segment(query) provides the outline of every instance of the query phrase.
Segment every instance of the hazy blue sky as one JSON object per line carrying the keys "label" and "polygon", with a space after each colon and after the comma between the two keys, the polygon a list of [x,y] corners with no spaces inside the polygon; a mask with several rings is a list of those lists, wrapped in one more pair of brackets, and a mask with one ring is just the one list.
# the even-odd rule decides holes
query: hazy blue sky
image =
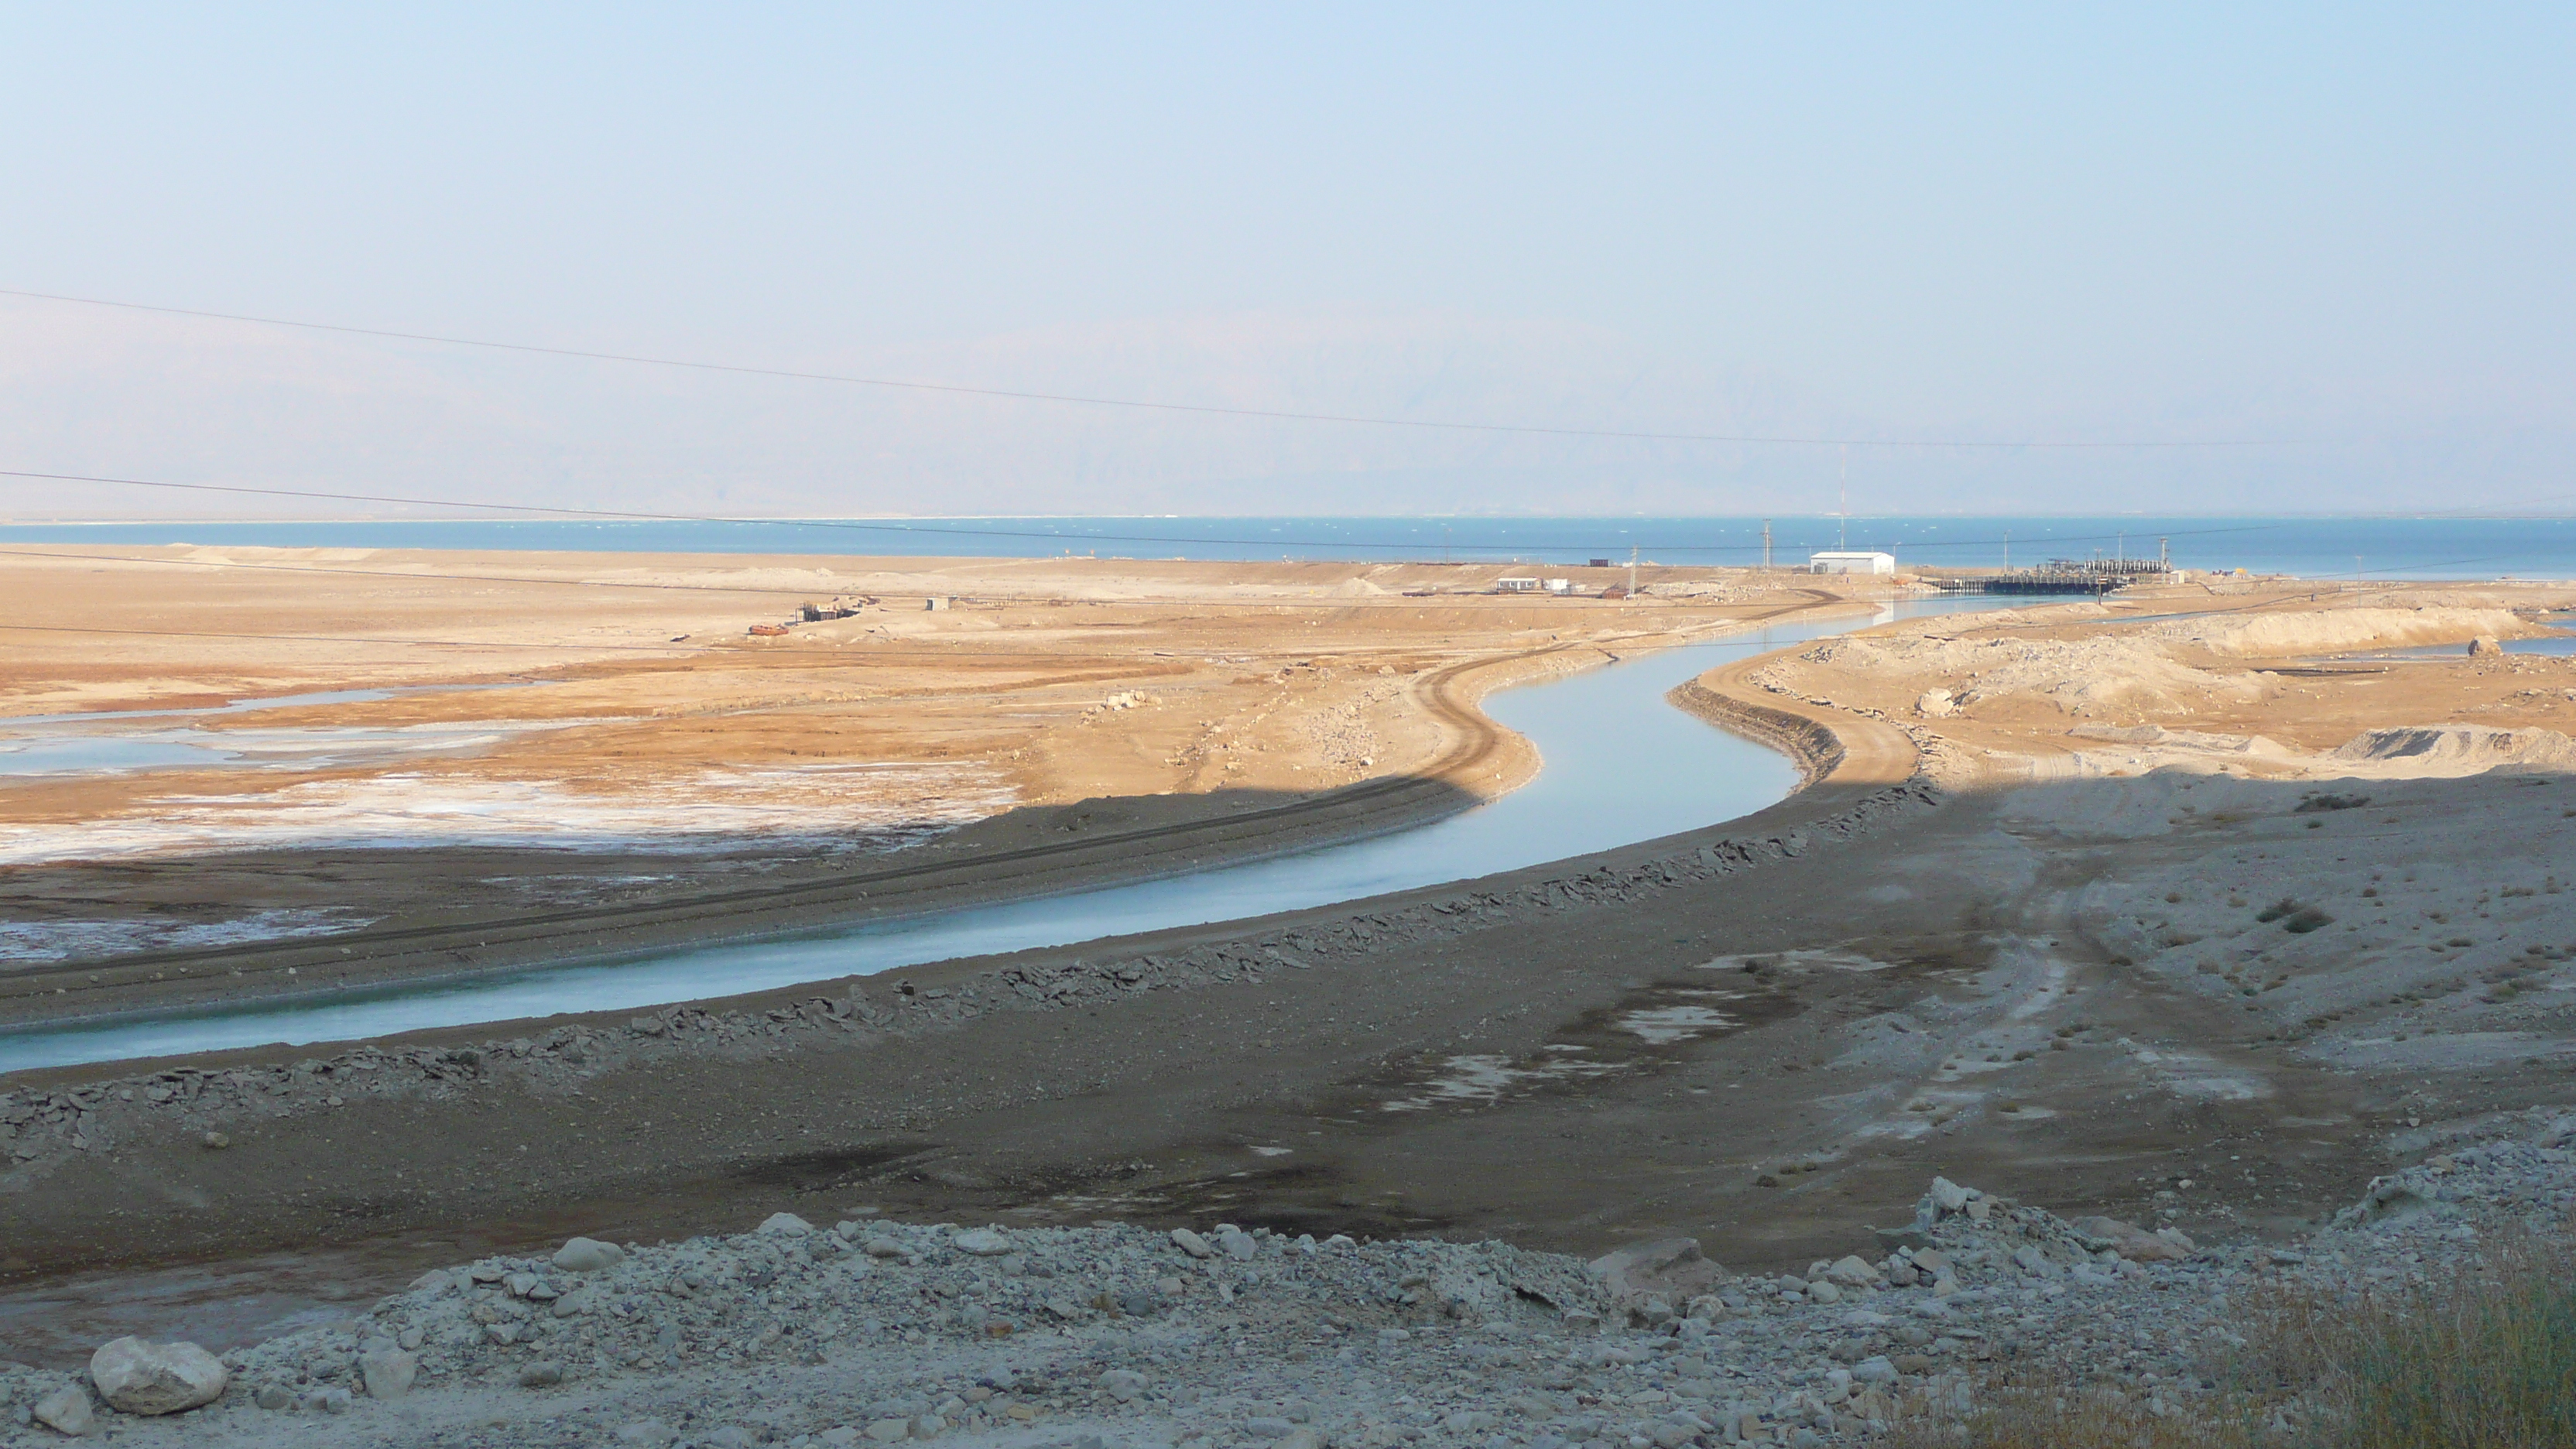
{"label": "hazy blue sky", "polygon": [[[2552,7],[1918,7],[724,7],[157,8],[0,6],[0,287],[727,361],[1254,406],[1633,429],[2067,440],[2287,439],[2287,448],[2075,455],[1854,452],[1852,505],[1879,511],[2576,507],[2575,9]],[[0,299],[0,467],[659,507],[794,511],[1812,511],[1832,506],[1833,450],[1496,438],[1121,414],[496,356]],[[109,491],[9,486],[0,509],[19,516],[173,510]]]}

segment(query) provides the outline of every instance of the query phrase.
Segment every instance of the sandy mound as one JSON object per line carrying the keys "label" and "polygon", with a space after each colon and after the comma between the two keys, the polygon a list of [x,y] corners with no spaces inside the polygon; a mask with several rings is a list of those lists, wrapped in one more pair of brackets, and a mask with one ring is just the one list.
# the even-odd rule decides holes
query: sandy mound
{"label": "sandy mound", "polygon": [[2250,675],[2202,670],[2172,660],[2163,641],[2132,637],[2074,639],[1931,639],[1898,635],[1837,639],[1800,654],[1800,660],[1862,674],[1950,680],[1956,706],[1972,707],[1980,700],[2015,695],[2034,696],[2073,716],[2191,709],[2211,698],[2260,698],[2264,687]]}
{"label": "sandy mound", "polygon": [[2081,755],[2059,762],[2055,778],[2043,778],[2009,797],[2000,819],[2011,833],[2067,839],[2133,839],[2168,835],[2176,829],[2218,816],[2271,816],[2289,807],[2278,784],[2210,771],[2206,764],[2163,763],[2142,774],[2125,774],[2125,762],[2108,762]]}
{"label": "sandy mound", "polygon": [[2289,748],[2263,735],[2237,735],[2182,729],[2170,729],[2155,725],[2124,727],[2100,725],[2079,725],[2068,732],[2074,737],[2111,743],[2219,755],[2251,755],[2286,757],[2292,753]]}
{"label": "sandy mound", "polygon": [[1384,597],[1389,591],[1365,579],[1356,577],[1344,581],[1330,590],[1331,594],[1337,597]]}
{"label": "sandy mound", "polygon": [[2191,643],[2217,654],[2267,658],[2465,641],[2480,636],[2511,637],[2531,632],[2521,617],[2506,608],[2359,608],[2253,614],[2241,617],[2185,619],[2154,626],[2148,633],[2159,640]]}
{"label": "sandy mound", "polygon": [[2449,724],[2378,729],[2365,732],[2332,752],[2332,759],[2376,763],[2375,774],[2413,776],[2453,776],[2473,774],[2508,765],[2548,769],[2576,769],[2576,741],[2557,731],[2532,728],[2511,729]]}
{"label": "sandy mound", "polygon": [[1723,580],[1703,580],[1666,581],[1645,585],[1638,591],[1647,597],[1682,599],[1728,601],[1742,596],[1744,592]]}

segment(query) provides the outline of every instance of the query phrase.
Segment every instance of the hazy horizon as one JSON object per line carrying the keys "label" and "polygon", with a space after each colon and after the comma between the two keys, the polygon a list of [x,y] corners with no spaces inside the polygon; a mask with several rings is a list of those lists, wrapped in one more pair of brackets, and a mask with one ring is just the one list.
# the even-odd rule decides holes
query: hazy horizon
{"label": "hazy horizon", "polygon": [[[262,13],[19,11],[0,110],[27,144],[0,182],[0,288],[577,349],[1192,405],[1543,427],[1907,440],[2157,443],[2258,440],[2265,446],[2070,450],[1830,448],[1486,434],[1132,411],[675,371],[0,298],[0,469],[730,516],[1755,516],[1832,513],[1846,473],[1855,516],[2554,514],[2576,500],[2576,288],[2567,269],[2576,19],[2553,9],[2394,17],[2323,8],[2091,17],[2002,9],[1901,16],[1662,7],[1583,17],[1445,7],[1294,13],[793,10],[713,20],[593,8],[384,17],[317,8]],[[0,478],[0,516],[172,517],[143,490]],[[248,498],[223,516],[278,516]]]}

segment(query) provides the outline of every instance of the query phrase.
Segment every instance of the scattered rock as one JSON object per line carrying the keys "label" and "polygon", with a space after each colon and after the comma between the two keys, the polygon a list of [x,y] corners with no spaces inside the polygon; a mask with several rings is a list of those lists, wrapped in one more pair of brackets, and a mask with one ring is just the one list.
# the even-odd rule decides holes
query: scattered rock
{"label": "scattered rock", "polygon": [[1205,1260],[1214,1257],[1216,1250],[1200,1234],[1185,1228],[1176,1228],[1170,1233],[1171,1241],[1193,1259]]}
{"label": "scattered rock", "polygon": [[361,1376],[369,1397],[379,1400],[399,1399],[410,1391],[417,1377],[418,1359],[413,1353],[396,1350],[365,1354],[360,1359]]}
{"label": "scattered rock", "polygon": [[585,1237],[575,1237],[568,1240],[552,1257],[553,1266],[568,1272],[591,1273],[613,1267],[625,1260],[626,1255],[623,1249],[614,1244]]}
{"label": "scattered rock", "polygon": [[32,1409],[34,1419],[67,1436],[82,1437],[97,1432],[98,1424],[90,1395],[76,1384],[64,1384],[38,1399]]}
{"label": "scattered rock", "polygon": [[1613,1300],[1624,1301],[1655,1295],[1684,1300],[1702,1293],[1726,1277],[1722,1265],[1705,1257],[1696,1238],[1675,1238],[1624,1247],[1593,1261],[1588,1268]]}
{"label": "scattered rock", "polygon": [[2126,1259],[2139,1262],[2178,1261],[2190,1257],[2194,1247],[2190,1239],[2174,1228],[2152,1233],[2123,1221],[2102,1216],[2089,1216],[2072,1220],[2068,1226],[2096,1251],[2107,1249]]}
{"label": "scattered rock", "polygon": [[1128,1370],[1112,1370],[1101,1375],[1096,1382],[1097,1387],[1109,1393],[1118,1403],[1132,1402],[1143,1395],[1149,1383],[1143,1374]]}
{"label": "scattered rock", "polygon": [[772,1234],[809,1234],[815,1231],[812,1224],[792,1213],[780,1212],[772,1215],[761,1223],[756,1231]]}
{"label": "scattered rock", "polygon": [[204,1405],[222,1396],[230,1375],[223,1362],[194,1343],[158,1344],[132,1336],[112,1340],[92,1353],[89,1373],[106,1403],[122,1412],[150,1416],[178,1412]]}
{"label": "scattered rock", "polygon": [[960,1251],[975,1256],[999,1256],[1009,1253],[1013,1246],[1008,1236],[995,1228],[988,1227],[967,1230],[956,1235],[951,1244]]}
{"label": "scattered rock", "polygon": [[1845,1288],[1862,1288],[1876,1284],[1880,1277],[1878,1269],[1854,1254],[1838,1260],[1827,1269],[1827,1278],[1838,1286]]}
{"label": "scattered rock", "polygon": [[332,1415],[346,1414],[353,1406],[354,1397],[348,1389],[334,1385],[304,1394],[297,1399],[294,1406],[299,1411]]}

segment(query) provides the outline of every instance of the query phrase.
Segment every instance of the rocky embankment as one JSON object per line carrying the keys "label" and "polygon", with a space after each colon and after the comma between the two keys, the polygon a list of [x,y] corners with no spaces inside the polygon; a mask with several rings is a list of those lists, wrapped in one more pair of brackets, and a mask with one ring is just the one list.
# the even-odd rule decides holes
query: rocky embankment
{"label": "rocky embankment", "polygon": [[2206,1245],[2099,1217],[2070,1220],[1936,1179],[1912,1222],[1800,1275],[1732,1276],[1687,1240],[1634,1246],[1589,1264],[1503,1245],[1291,1239],[1262,1230],[1026,1229],[899,1224],[859,1215],[825,1229],[781,1213],[750,1233],[653,1247],[575,1239],[549,1257],[492,1259],[431,1274],[353,1318],[223,1355],[123,1339],[102,1347],[88,1374],[0,1369],[0,1443],[31,1446],[106,1431],[133,1445],[782,1445],[797,1449],[946,1437],[1005,1445],[1391,1449],[1401,1444],[1517,1449],[1680,1449],[1687,1444],[1863,1444],[1907,1420],[1961,1413],[1999,1376],[2038,1377],[2171,1413],[2219,1390],[2254,1296],[2396,1287],[2456,1272],[2501,1236],[2559,1232],[2576,1200],[2576,1118],[2532,1116],[2387,1178],[2304,1243]]}

